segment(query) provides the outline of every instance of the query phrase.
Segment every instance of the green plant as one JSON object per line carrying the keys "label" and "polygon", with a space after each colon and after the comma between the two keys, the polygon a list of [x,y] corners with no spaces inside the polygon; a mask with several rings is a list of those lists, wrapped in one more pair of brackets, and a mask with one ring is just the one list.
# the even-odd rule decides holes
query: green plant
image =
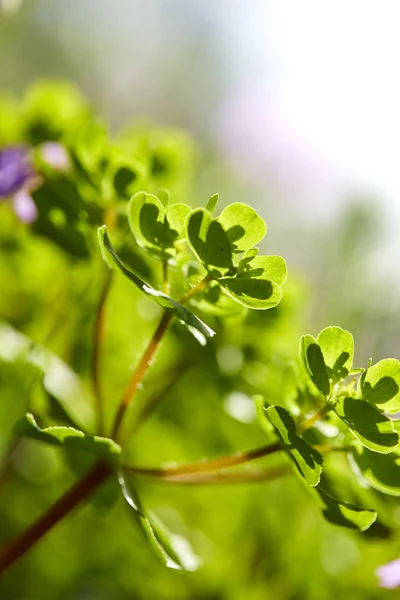
{"label": "green plant", "polygon": [[[307,334],[300,339],[300,361],[288,361],[278,369],[290,382],[276,392],[273,404],[268,390],[256,382],[249,385],[265,444],[208,460],[172,466],[143,467],[131,461],[129,449],[137,429],[162,398],[163,390],[140,405],[133,424],[129,416],[164,336],[175,320],[201,344],[195,348],[187,335],[183,344],[196,361],[201,349],[216,333],[206,322],[208,318],[238,337],[245,331],[242,316],[250,310],[265,311],[279,306],[286,277],[286,263],[280,256],[260,256],[257,246],[267,233],[264,221],[250,205],[235,202],[226,206],[216,218],[218,195],[211,196],[205,208],[192,208],[182,201],[189,167],[184,163],[191,144],[170,132],[131,131],[113,140],[92,114],[84,99],[67,87],[54,84],[34,87],[21,105],[11,107],[13,130],[0,132],[3,145],[29,144],[31,166],[36,175],[8,188],[7,197],[24,185],[38,210],[30,229],[33,238],[44,239],[74,267],[81,263],[89,265],[83,275],[93,272],[101,283],[97,290],[93,342],[86,354],[91,354],[90,372],[95,410],[89,409],[81,397],[71,403],[46,383],[46,361],[27,355],[2,364],[3,379],[21,387],[17,414],[27,407],[28,413],[19,420],[10,415],[8,427],[15,423],[9,451],[25,437],[59,448],[72,468],[81,478],[40,518],[0,550],[0,572],[4,571],[83,500],[87,499],[107,481],[113,497],[120,493],[151,546],[168,567],[192,570],[196,565],[195,555],[175,536],[144,505],[137,485],[142,477],[183,485],[237,483],[274,479],[294,472],[329,522],[360,531],[367,531],[377,519],[376,509],[364,505],[364,485],[394,497],[400,495],[399,439],[396,415],[400,410],[400,361],[390,358],[364,368],[353,368],[354,343],[352,335],[339,327],[325,327],[316,338]],[[112,287],[115,268],[142,295],[162,309],[159,323],[140,357],[118,404],[111,411],[105,399],[102,363],[105,340],[106,306]],[[44,143],[59,143],[66,151],[68,163],[60,168],[45,159]],[[232,469],[269,455],[280,455],[278,463],[269,468]],[[173,385],[185,369],[177,352],[177,366],[169,356]],[[98,239],[105,266],[99,259]],[[349,460],[343,469],[342,455]],[[126,336],[135,335],[127,328]]]}

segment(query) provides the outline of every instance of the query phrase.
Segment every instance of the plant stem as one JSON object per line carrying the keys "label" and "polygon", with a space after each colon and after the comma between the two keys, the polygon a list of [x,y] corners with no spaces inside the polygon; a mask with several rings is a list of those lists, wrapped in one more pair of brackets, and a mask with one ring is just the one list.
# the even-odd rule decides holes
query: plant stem
{"label": "plant stem", "polygon": [[100,364],[102,344],[104,336],[105,322],[105,310],[106,302],[112,282],[112,271],[105,266],[105,278],[102,287],[99,302],[97,308],[95,320],[94,341],[92,363],[92,383],[96,404],[97,431],[98,435],[104,435],[104,411],[103,400],[100,377]]}
{"label": "plant stem", "polygon": [[248,483],[258,482],[270,480],[290,474],[294,471],[288,466],[282,466],[268,469],[254,469],[236,473],[227,473],[223,472],[210,474],[188,475],[183,475],[164,477],[161,480],[168,483],[188,485],[224,485]]}
{"label": "plant stem", "polygon": [[318,411],[308,418],[302,421],[298,428],[297,433],[301,434],[305,431],[311,427],[317,422],[323,418],[333,407],[331,403],[327,402],[324,406],[321,407]]}
{"label": "plant stem", "polygon": [[208,274],[201,280],[182,297],[179,301],[180,304],[184,304],[194,297],[196,295],[202,291],[213,279],[213,277],[209,274]]}
{"label": "plant stem", "polygon": [[[280,451],[285,450],[285,447],[279,443],[263,446],[253,449],[247,451],[237,452],[233,454],[209,460],[205,460],[194,463],[180,465],[175,467],[162,467],[148,468],[123,465],[123,469],[137,475],[149,476],[167,480],[172,480],[176,481],[180,476],[195,476],[200,473],[208,473],[216,471],[222,471],[227,468],[234,467],[271,454]],[[316,445],[312,447],[322,453],[347,451],[349,447],[337,447],[325,445]]]}
{"label": "plant stem", "polygon": [[[159,346],[162,339],[166,332],[174,314],[165,311],[159,324],[145,351],[132,375],[130,380],[123,394],[121,402],[116,415],[111,435],[112,438],[117,439],[119,434],[122,422],[126,412],[135,395],[137,390],[148,370],[152,360]],[[212,280],[212,277],[208,274],[178,301],[183,304],[202,291],[207,284]]]}
{"label": "plant stem", "polygon": [[174,476],[185,475],[190,475],[198,473],[217,471],[230,467],[237,466],[279,451],[284,449],[280,443],[270,445],[266,445],[261,447],[246,451],[237,452],[233,454],[209,460],[204,460],[199,462],[181,465],[176,467],[145,468],[124,466],[123,468],[139,475],[144,475],[162,478],[166,478]]}
{"label": "plant stem", "polygon": [[97,463],[93,468],[58,500],[51,506],[49,510],[34,523],[0,550],[0,576],[9,567],[18,560],[40,539],[55,525],[76,507],[80,502],[91,494],[111,473],[110,469],[106,463]]}
{"label": "plant stem", "polygon": [[147,372],[151,362],[168,327],[173,316],[170,312],[164,312],[164,313],[156,331],[150,341],[136,368],[133,373],[129,382],[123,394],[120,406],[117,412],[112,432],[111,437],[116,439],[118,436],[123,418],[139,386]]}
{"label": "plant stem", "polygon": [[171,294],[170,293],[170,288],[168,278],[168,260],[163,260],[162,266],[163,272],[162,270],[163,288],[163,292],[167,295]]}

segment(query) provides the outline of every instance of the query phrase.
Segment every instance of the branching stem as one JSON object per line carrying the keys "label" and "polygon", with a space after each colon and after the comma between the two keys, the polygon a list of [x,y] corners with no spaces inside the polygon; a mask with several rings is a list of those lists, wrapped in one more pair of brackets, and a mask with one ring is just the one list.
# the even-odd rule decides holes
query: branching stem
{"label": "branching stem", "polygon": [[306,419],[302,421],[297,430],[298,434],[301,434],[323,418],[333,407],[330,402],[325,402],[327,403],[323,406],[315,413]]}
{"label": "branching stem", "polygon": [[[118,439],[122,422],[126,412],[148,370],[162,339],[164,336],[173,317],[172,313],[165,311],[157,328],[132,375],[130,380],[123,394],[121,402],[116,415],[111,435],[111,438]],[[207,275],[187,293],[179,301],[182,305],[202,291],[211,280],[211,276]]]}
{"label": "branching stem", "polygon": [[52,505],[48,511],[29,527],[0,550],[0,575],[16,562],[40,539],[53,527],[75,508],[79,503],[87,497],[102,483],[107,479],[111,472],[108,466],[103,463],[97,463],[94,467],[59,499]]}

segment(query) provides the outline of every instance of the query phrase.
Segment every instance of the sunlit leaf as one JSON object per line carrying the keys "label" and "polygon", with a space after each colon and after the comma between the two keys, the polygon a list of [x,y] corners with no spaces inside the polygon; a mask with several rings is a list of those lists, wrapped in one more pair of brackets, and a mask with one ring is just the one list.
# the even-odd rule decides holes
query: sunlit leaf
{"label": "sunlit leaf", "polygon": [[192,250],[198,259],[205,267],[205,268],[218,276],[225,274],[233,267],[231,243],[221,224],[216,220],[212,218],[211,214],[205,209],[199,208],[191,212],[186,221],[187,239]]}
{"label": "sunlit leaf", "polygon": [[[121,270],[128,279],[132,282],[146,295],[162,307],[176,316],[182,323],[186,324],[192,333],[196,330],[202,336],[201,340],[205,343],[205,339],[213,336],[216,333],[204,323],[188,309],[160,291],[156,290],[146,283],[125,267],[115,251],[108,236],[106,227],[105,225],[98,229],[100,247],[102,252],[103,258],[110,267],[114,264]],[[196,333],[197,340],[199,338]]]}
{"label": "sunlit leaf", "polygon": [[345,501],[340,501],[332,497],[317,487],[316,489],[322,502],[323,508],[323,513],[326,519],[333,524],[361,531],[365,531],[376,521],[377,515],[376,511],[368,509],[357,507]]}
{"label": "sunlit leaf", "polygon": [[86,435],[85,433],[72,427],[58,426],[48,427],[43,429],[38,426],[34,417],[31,413],[27,413],[24,418],[17,423],[14,430],[16,435],[28,437],[47,444],[58,446],[70,446],[92,454],[99,458],[113,461],[118,460],[121,450],[120,446],[110,439],[103,437]]}
{"label": "sunlit leaf", "polygon": [[258,279],[271,281],[281,286],[286,281],[287,275],[287,269],[285,260],[280,256],[258,256],[257,253],[258,253],[257,249],[252,249],[247,252],[239,263],[238,268],[238,275],[244,275],[253,279]]}
{"label": "sunlit leaf", "polygon": [[243,203],[231,203],[222,212],[218,219],[231,243],[234,252],[243,252],[247,250],[260,242],[266,234],[267,230],[266,224],[253,208]]}
{"label": "sunlit leaf", "polygon": [[186,231],[185,224],[187,216],[191,212],[191,208],[187,205],[183,203],[177,203],[175,204],[170,204],[167,208],[167,217],[172,236],[173,242],[180,242],[186,239]]}
{"label": "sunlit leaf", "polygon": [[219,198],[219,194],[217,193],[215,194],[213,194],[209,199],[206,206],[206,210],[207,210],[212,214],[213,214],[217,206]]}
{"label": "sunlit leaf", "polygon": [[263,310],[275,307],[280,301],[282,297],[281,287],[272,281],[260,279],[253,279],[249,277],[222,277],[218,281],[222,288],[228,295],[248,308]]}
{"label": "sunlit leaf", "polygon": [[380,410],[389,413],[396,413],[400,411],[400,363],[397,359],[391,358],[387,358],[368,368],[366,372],[360,377],[359,384],[360,394],[365,400],[374,405]]}
{"label": "sunlit leaf", "polygon": [[118,479],[122,493],[129,507],[145,538],[149,543],[158,558],[169,568],[179,570],[193,571],[197,569],[199,561],[187,541],[180,536],[170,533],[157,517],[146,513],[138,495],[131,482],[128,483],[121,470],[118,474]]}
{"label": "sunlit leaf", "polygon": [[350,464],[357,475],[362,477],[371,487],[383,493],[394,496],[400,496],[400,456],[395,452],[388,454],[379,454],[362,447],[354,446],[353,451],[349,456]]}
{"label": "sunlit leaf", "polygon": [[321,331],[317,338],[317,342],[322,352],[329,378],[334,383],[343,379],[348,375],[351,370],[354,352],[354,343],[353,336],[347,331],[335,326],[330,326]]}
{"label": "sunlit leaf", "polygon": [[301,437],[296,434],[296,426],[294,421],[289,412],[282,407],[276,406],[272,406],[264,410],[267,416],[279,435],[283,443],[286,447],[300,474],[310,486],[315,486],[319,483],[322,470],[322,459],[321,455],[304,441]]}
{"label": "sunlit leaf", "polygon": [[128,206],[128,218],[131,230],[138,244],[152,254],[166,258],[174,256],[175,252],[172,235],[167,218],[166,211],[162,203],[156,196],[142,192],[137,192],[131,199]]}
{"label": "sunlit leaf", "polygon": [[300,357],[311,379],[318,389],[324,396],[328,396],[330,392],[330,384],[323,355],[321,349],[318,344],[316,339],[310,335],[306,335],[301,337],[300,346]]}
{"label": "sunlit leaf", "polygon": [[335,411],[344,423],[352,430],[354,434],[361,443],[372,451],[385,454],[391,452],[399,442],[399,437],[397,433],[394,429],[393,422],[383,415],[366,401],[361,400],[349,397],[343,397],[338,399],[335,405]]}

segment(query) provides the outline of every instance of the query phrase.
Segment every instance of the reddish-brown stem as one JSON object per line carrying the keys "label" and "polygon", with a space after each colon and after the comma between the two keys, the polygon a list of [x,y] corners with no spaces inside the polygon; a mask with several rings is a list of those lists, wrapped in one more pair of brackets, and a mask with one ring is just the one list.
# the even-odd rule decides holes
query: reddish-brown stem
{"label": "reddish-brown stem", "polygon": [[139,475],[144,475],[163,478],[182,475],[190,475],[198,473],[204,473],[223,470],[229,467],[237,466],[282,450],[283,448],[278,442],[277,444],[267,445],[250,450],[240,452],[210,460],[204,460],[199,462],[181,465],[176,467],[169,467],[147,468],[124,466],[124,469]]}
{"label": "reddish-brown stem", "polygon": [[130,403],[145,375],[155,354],[160,342],[166,331],[172,318],[173,314],[165,311],[155,333],[149,343],[136,368],[132,375],[127,387],[124,392],[115,420],[111,436],[113,438],[117,438],[124,415]]}
{"label": "reddish-brown stem", "polygon": [[[173,315],[172,313],[165,311],[156,331],[149,343],[136,368],[132,375],[130,380],[125,390],[115,418],[114,424],[111,435],[111,438],[118,439],[122,422],[126,412],[130,404],[133,399],[138,388],[146,374],[162,339],[167,330]],[[186,303],[197,294],[201,292],[213,278],[208,274],[178,301],[182,304]]]}
{"label": "reddish-brown stem", "polygon": [[50,507],[46,513],[39,517],[39,519],[15,538],[6,544],[0,551],[0,576],[9,567],[19,559],[39,540],[55,525],[76,507],[80,502],[91,494],[110,475],[111,471],[107,464],[103,463],[97,463],[91,470]]}
{"label": "reddish-brown stem", "polygon": [[269,480],[288,475],[293,471],[289,466],[282,466],[268,469],[255,469],[232,473],[220,472],[208,474],[180,475],[166,477],[160,478],[160,481],[174,484],[187,485],[227,485],[249,483],[260,482]]}

